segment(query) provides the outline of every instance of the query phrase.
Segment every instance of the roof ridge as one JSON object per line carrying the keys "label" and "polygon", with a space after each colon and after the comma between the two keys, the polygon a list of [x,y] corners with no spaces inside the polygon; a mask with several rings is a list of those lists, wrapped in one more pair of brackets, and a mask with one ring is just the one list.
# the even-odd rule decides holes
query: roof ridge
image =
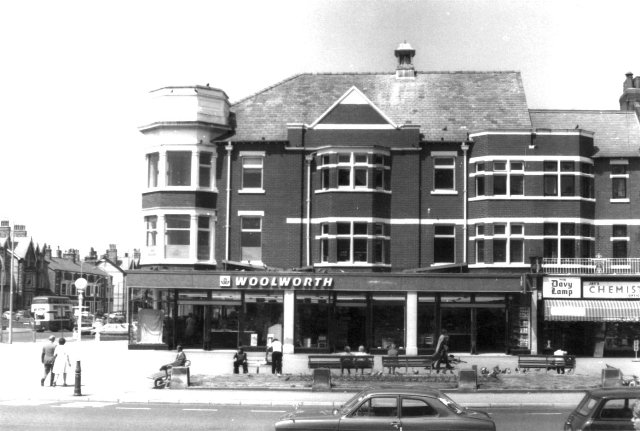
{"label": "roof ridge", "polygon": [[596,113],[627,114],[631,114],[635,115],[634,111],[624,111],[612,109],[573,109],[551,108],[530,108],[529,111],[532,112],[573,112],[580,113],[578,112],[587,113]]}

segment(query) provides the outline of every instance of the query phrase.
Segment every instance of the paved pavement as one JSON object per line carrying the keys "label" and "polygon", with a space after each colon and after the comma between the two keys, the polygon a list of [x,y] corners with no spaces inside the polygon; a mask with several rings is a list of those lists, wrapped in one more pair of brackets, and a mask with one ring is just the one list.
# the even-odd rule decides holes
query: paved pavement
{"label": "paved pavement", "polygon": [[[128,350],[127,341],[97,341],[84,339],[80,342],[71,340],[67,343],[74,366],[80,361],[81,373],[80,395],[75,394],[75,371],[67,376],[67,387],[40,386],[43,368],[39,358],[44,342],[0,343],[0,367],[3,371],[0,381],[0,402],[23,402],[88,401],[153,403],[191,403],[235,405],[288,406],[298,403],[337,407],[362,386],[375,382],[391,383],[426,384],[441,388],[457,401],[467,406],[482,407],[530,405],[559,406],[573,406],[580,400],[586,388],[599,386],[601,377],[601,371],[608,364],[620,368],[625,375],[640,375],[640,363],[630,358],[578,358],[575,375],[557,375],[552,372],[534,371],[524,374],[516,373],[517,357],[502,355],[460,355],[462,369],[473,366],[492,368],[496,365],[504,370],[509,369],[512,373],[499,375],[498,379],[479,379],[480,389],[475,392],[456,391],[456,377],[451,375],[407,375],[395,377],[357,376],[342,377],[334,372],[335,388],[329,392],[315,392],[311,390],[311,378],[305,355],[285,355],[283,362],[283,377],[274,376],[263,366],[258,375],[253,368],[248,375],[233,375],[231,363],[233,351],[206,352],[201,350],[185,350],[191,362],[192,387],[185,390],[153,389],[153,382],[148,377],[162,365],[173,360],[176,351]],[[373,373],[381,371],[381,359],[376,357]],[[259,355],[251,352],[250,357]]]}

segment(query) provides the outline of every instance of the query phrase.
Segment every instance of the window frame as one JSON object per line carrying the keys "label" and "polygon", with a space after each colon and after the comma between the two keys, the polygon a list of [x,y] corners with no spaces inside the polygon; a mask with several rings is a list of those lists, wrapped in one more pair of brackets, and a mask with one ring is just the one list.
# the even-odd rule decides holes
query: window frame
{"label": "window frame", "polygon": [[[433,261],[434,265],[454,264],[456,261],[456,228],[455,224],[434,224],[433,245]],[[439,260],[437,250],[442,250],[444,245],[448,247],[450,256],[443,256],[446,257],[451,257],[453,260]],[[442,232],[443,228],[451,229],[451,232]],[[438,233],[439,227],[441,231]]]}
{"label": "window frame", "polygon": [[[263,222],[264,215],[256,215],[242,214],[240,217],[240,262],[256,262],[261,263],[263,258],[262,250]],[[243,234],[254,235],[258,234],[259,244],[258,248],[255,246],[245,245],[245,238]],[[255,260],[244,258],[249,255],[245,253],[245,249],[254,249],[259,251],[259,258]],[[259,225],[257,228],[245,227],[245,222],[250,220],[257,220]],[[250,237],[246,238],[250,240]]]}
{"label": "window frame", "polygon": [[[432,154],[433,172],[432,180],[433,184],[432,193],[451,193],[456,192],[456,172],[457,154],[434,153]],[[441,175],[448,174],[447,177],[450,176],[451,187],[438,185],[438,183],[442,181]],[[438,164],[439,161],[442,162],[447,160],[451,162],[447,164]]]}
{"label": "window frame", "polygon": [[[240,152],[241,164],[241,192],[247,193],[264,193],[264,170],[265,154],[262,152]],[[259,184],[256,186],[246,184],[251,183],[259,176]]]}

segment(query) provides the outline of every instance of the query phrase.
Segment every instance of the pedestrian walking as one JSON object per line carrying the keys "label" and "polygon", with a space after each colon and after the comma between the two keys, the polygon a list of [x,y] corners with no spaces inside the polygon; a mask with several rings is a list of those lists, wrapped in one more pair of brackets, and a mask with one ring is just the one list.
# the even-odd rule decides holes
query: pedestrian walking
{"label": "pedestrian walking", "polygon": [[447,370],[453,369],[454,368],[450,365],[448,353],[449,349],[449,337],[448,333],[446,329],[442,329],[441,334],[438,340],[435,353],[436,360],[435,364],[436,372],[439,373],[440,369],[440,364],[444,363]]}
{"label": "pedestrian walking", "polygon": [[[391,357],[398,357],[399,353],[395,344],[396,343],[391,343],[387,350],[387,355]],[[389,373],[391,374],[395,374],[396,372],[396,367],[389,367]]]}
{"label": "pedestrian walking", "polygon": [[57,386],[58,380],[61,373],[63,377],[63,386],[67,386],[66,380],[67,378],[67,373],[71,368],[71,364],[69,356],[67,351],[66,342],[65,338],[61,337],[59,340],[58,345],[56,346],[54,354],[55,358],[53,369],[55,376],[53,386]]}
{"label": "pedestrian walking", "polygon": [[41,386],[44,386],[45,380],[50,373],[50,386],[54,386],[54,377],[53,368],[55,357],[55,351],[56,347],[55,340],[55,336],[51,335],[49,338],[49,343],[43,346],[41,356],[41,361],[44,367],[44,375],[41,379]]}
{"label": "pedestrian walking", "polygon": [[282,372],[282,356],[283,358],[282,349],[282,343],[276,338],[274,338],[269,349],[271,350],[272,354],[272,374],[277,374],[275,375],[281,376]]}

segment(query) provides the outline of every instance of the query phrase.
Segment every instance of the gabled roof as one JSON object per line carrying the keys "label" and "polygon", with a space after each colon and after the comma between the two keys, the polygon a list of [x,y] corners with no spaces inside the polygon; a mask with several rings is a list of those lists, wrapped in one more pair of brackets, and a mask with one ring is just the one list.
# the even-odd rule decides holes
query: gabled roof
{"label": "gabled roof", "polygon": [[294,123],[311,124],[317,119],[351,88],[355,87],[396,125],[411,124],[418,125],[426,140],[465,140],[468,133],[483,130],[532,128],[520,73],[511,71],[501,72],[417,72],[415,79],[397,79],[394,73],[332,74],[303,74],[295,76],[235,103],[230,107],[236,117],[236,132],[231,141],[285,141],[287,137],[287,124]]}
{"label": "gabled roof", "polygon": [[631,111],[595,110],[530,110],[531,122],[534,128],[557,129],[580,129],[594,132],[594,144],[598,150],[593,157],[640,157],[640,125],[637,115]]}
{"label": "gabled roof", "polygon": [[74,262],[70,259],[66,259],[62,258],[52,257],[49,263],[49,269],[55,271],[63,271],[104,276],[109,276],[106,272],[99,268],[91,264],[84,263],[80,266],[80,262]]}

